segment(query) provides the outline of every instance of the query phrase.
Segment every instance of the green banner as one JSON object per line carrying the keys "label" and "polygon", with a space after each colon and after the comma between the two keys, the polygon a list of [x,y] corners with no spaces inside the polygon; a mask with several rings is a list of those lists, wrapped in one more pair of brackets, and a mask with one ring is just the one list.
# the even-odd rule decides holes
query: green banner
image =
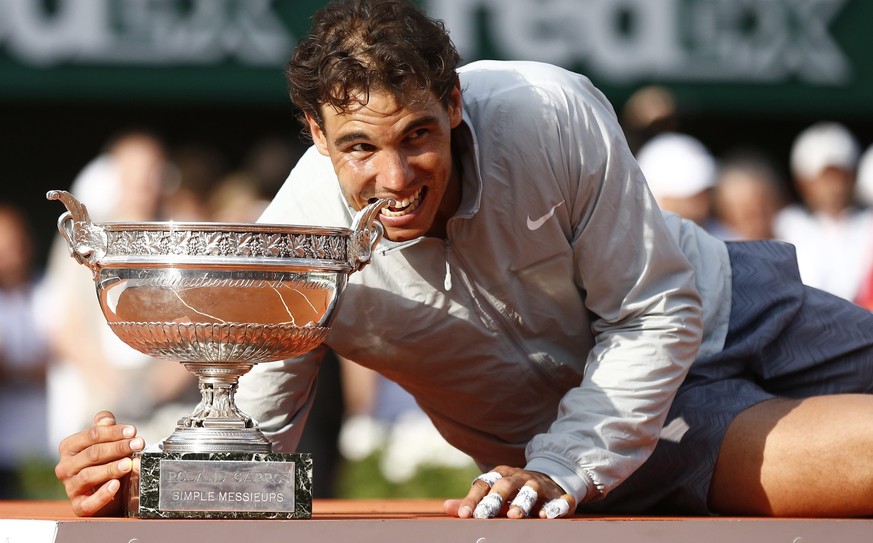
{"label": "green banner", "polygon": [[[466,62],[482,58],[543,60],[587,74],[615,102],[620,102],[641,85],[663,83],[702,111],[873,115],[873,2],[862,0],[424,0],[420,3],[434,16],[444,20]],[[234,103],[288,102],[282,67],[291,49],[308,28],[311,15],[324,1],[307,0],[0,0],[0,100],[133,100],[174,102],[215,101]]]}

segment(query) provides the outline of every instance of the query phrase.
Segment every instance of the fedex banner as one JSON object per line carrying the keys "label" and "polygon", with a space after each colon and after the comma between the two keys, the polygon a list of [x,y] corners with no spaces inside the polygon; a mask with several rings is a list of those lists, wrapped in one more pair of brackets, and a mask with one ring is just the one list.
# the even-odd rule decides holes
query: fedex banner
{"label": "fedex banner", "polygon": [[849,0],[533,0],[508,3],[504,0],[431,0],[430,13],[447,21],[457,47],[475,57],[488,54],[480,39],[482,32],[475,25],[477,13],[485,12],[493,49],[503,57],[536,59],[566,66],[588,66],[592,72],[609,81],[630,82],[645,78],[654,78],[706,82],[718,81],[773,82],[798,80],[813,84],[838,85],[849,83],[852,75],[852,63],[832,32],[832,26]]}
{"label": "fedex banner", "polygon": [[[786,111],[873,112],[873,2],[862,0],[422,0],[422,4],[432,16],[443,19],[466,62],[481,58],[545,60],[587,74],[615,100],[645,83],[661,83],[700,95],[701,106],[713,109],[781,108]],[[325,2],[295,0],[0,0],[0,99],[30,98],[129,98],[169,100],[212,99],[227,101],[287,100],[280,70],[290,51],[308,27],[311,14]]]}

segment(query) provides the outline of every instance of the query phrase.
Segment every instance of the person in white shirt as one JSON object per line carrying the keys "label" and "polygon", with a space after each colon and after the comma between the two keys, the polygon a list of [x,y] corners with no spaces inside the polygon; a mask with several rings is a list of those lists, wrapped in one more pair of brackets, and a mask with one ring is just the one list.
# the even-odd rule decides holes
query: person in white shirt
{"label": "person in white shirt", "polygon": [[849,300],[855,300],[865,273],[873,264],[873,244],[870,239],[873,228],[873,211],[858,206],[855,200],[856,170],[860,151],[856,139],[846,127],[839,123],[821,122],[809,127],[799,134],[793,145],[790,158],[791,170],[801,202],[784,208],[777,216],[774,227],[775,237],[793,244],[796,248],[801,277],[805,283]]}

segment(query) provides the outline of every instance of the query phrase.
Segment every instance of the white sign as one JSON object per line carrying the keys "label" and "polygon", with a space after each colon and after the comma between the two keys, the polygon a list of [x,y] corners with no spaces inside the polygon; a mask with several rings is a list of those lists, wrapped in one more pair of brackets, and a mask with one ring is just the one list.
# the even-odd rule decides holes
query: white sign
{"label": "white sign", "polygon": [[174,0],[55,0],[50,11],[41,0],[0,0],[0,46],[13,58],[25,64],[52,65],[64,62],[142,64],[156,65],[180,63],[206,65],[233,59],[246,65],[281,65],[287,58],[295,39],[273,10],[273,0],[192,0],[185,2]]}
{"label": "white sign", "polygon": [[600,77],[620,83],[646,78],[698,81],[784,82],[795,79],[808,83],[835,85],[847,83],[851,76],[851,65],[828,28],[848,0],[426,0],[426,8],[431,15],[445,21],[455,43],[465,58],[481,58],[485,53],[477,49],[480,38],[476,15],[482,13],[498,54],[503,58],[538,60],[565,66],[585,65]]}

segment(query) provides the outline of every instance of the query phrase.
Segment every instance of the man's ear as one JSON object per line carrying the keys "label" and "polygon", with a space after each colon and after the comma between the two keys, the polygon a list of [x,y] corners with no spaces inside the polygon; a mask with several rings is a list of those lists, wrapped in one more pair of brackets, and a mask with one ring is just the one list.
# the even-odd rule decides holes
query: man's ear
{"label": "man's ear", "polygon": [[310,132],[312,136],[313,142],[320,153],[326,156],[329,154],[328,151],[327,139],[323,131],[318,123],[308,112],[305,116]]}
{"label": "man's ear", "polygon": [[451,128],[455,128],[461,123],[462,117],[462,93],[460,85],[460,78],[456,78],[454,86],[449,98],[447,109],[449,116]]}

